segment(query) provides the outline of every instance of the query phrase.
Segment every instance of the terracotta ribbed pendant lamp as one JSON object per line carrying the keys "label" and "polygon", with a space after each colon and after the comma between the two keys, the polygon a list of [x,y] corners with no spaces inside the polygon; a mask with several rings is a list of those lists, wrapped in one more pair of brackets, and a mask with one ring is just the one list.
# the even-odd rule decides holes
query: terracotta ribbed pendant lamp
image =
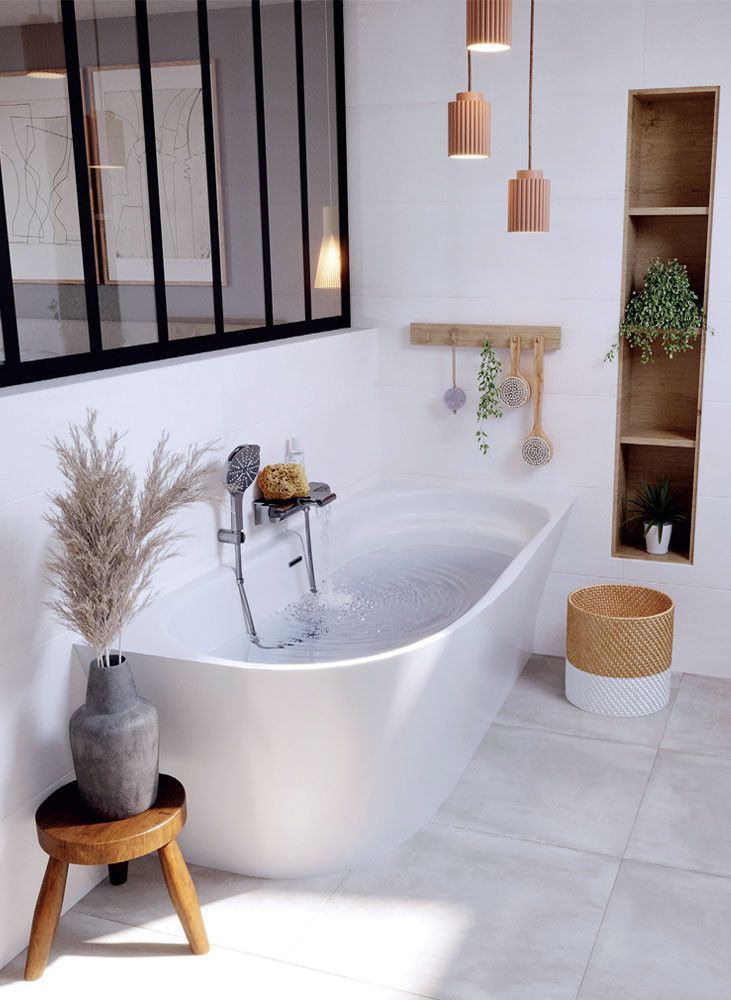
{"label": "terracotta ribbed pendant lamp", "polygon": [[509,50],[512,44],[512,0],[467,0],[466,11],[466,42],[469,50],[482,52],[495,52]]}
{"label": "terracotta ribbed pendant lamp", "polygon": [[467,57],[468,63],[468,91],[457,93],[455,100],[448,103],[448,154],[450,158],[473,159],[490,157],[490,129],[491,113],[490,104],[481,92],[472,91],[471,54],[468,49]]}
{"label": "terracotta ribbed pendant lamp", "polygon": [[528,170],[517,170],[516,177],[508,181],[508,232],[548,232],[550,228],[550,181],[544,178],[542,170],[534,170],[532,164],[532,119],[535,0],[531,0],[530,19],[529,95],[528,112]]}

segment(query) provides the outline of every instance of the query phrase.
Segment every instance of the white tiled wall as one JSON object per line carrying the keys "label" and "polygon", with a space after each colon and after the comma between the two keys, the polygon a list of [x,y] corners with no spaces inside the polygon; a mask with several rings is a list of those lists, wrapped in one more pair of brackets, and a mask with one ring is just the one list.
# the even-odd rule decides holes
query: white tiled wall
{"label": "white tiled wall", "polygon": [[[506,180],[526,162],[528,1],[515,0],[513,51],[473,58],[474,85],[493,103],[493,155],[489,161],[450,162],[446,155],[447,101],[465,86],[464,0],[353,0],[346,7],[354,312],[356,321],[380,327],[379,375],[384,472],[455,474],[499,482],[577,488],[578,498],[541,607],[536,638],[538,651],[563,652],[566,593],[593,581],[627,579],[667,587],[678,603],[676,667],[731,677],[722,626],[731,613],[731,482],[728,429],[731,424],[731,105],[726,91],[731,85],[731,2],[692,0],[537,0],[536,27],[534,162],[552,181],[552,229],[549,235],[506,234]],[[691,567],[616,560],[609,555],[616,368],[601,361],[615,334],[619,311],[627,94],[631,87],[722,85],[709,313],[716,335],[708,341],[695,565]],[[448,349],[408,346],[408,324],[415,321],[560,324],[564,341],[560,353],[547,356],[544,425],[556,448],[552,464],[534,471],[522,464],[518,449],[532,422],[529,408],[505,416],[490,429],[493,445],[488,457],[481,456],[474,442],[477,351],[459,351],[458,380],[468,394],[467,407],[455,417],[440,402],[452,375]]]}
{"label": "white tiled wall", "polygon": [[[49,532],[41,519],[46,506],[45,491],[61,484],[47,440],[54,430],[63,435],[67,422],[83,420],[87,406],[99,409],[102,427],[131,428],[125,442],[128,455],[141,471],[162,430],[171,431],[171,446],[184,450],[191,441],[218,440],[221,455],[243,440],[261,444],[263,461],[282,461],[285,438],[296,433],[304,443],[309,469],[345,494],[376,478],[379,468],[376,332],[368,330],[313,337],[199,357],[190,360],[35,386],[0,394],[1,461],[0,470],[0,967],[25,945],[45,857],[36,842],[33,821],[35,807],[50,789],[70,778],[71,762],[67,731],[69,714],[84,700],[84,682],[71,651],[72,636],[56,623],[44,605],[49,593],[41,569]],[[192,532],[182,548],[185,555],[165,564],[157,580],[163,588],[219,564],[222,555],[215,533],[226,512],[201,505],[180,518],[180,529]],[[72,869],[65,903],[72,905],[98,878],[97,870]]]}

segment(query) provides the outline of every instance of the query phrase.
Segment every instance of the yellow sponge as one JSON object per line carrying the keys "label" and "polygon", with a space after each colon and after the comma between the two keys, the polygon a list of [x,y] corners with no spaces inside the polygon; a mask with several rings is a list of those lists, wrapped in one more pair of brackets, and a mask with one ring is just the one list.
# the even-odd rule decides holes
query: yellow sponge
{"label": "yellow sponge", "polygon": [[259,473],[257,479],[257,484],[266,500],[285,500],[309,496],[309,484],[303,468],[299,463],[279,463],[265,466]]}

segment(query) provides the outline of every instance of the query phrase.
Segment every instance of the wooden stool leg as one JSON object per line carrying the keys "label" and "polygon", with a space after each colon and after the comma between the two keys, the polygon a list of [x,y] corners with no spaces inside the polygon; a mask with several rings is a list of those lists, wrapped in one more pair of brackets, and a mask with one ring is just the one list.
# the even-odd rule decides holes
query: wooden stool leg
{"label": "wooden stool leg", "polygon": [[49,858],[34,913],[24,975],[25,980],[35,980],[40,978],[45,968],[60,916],[68,871],[68,863]]}
{"label": "wooden stool leg", "polygon": [[169,894],[187,937],[191,950],[195,954],[205,954],[210,949],[195,888],[182,854],[174,839],[158,850],[160,861]]}
{"label": "wooden stool leg", "polygon": [[128,875],[128,862],[111,863],[108,866],[109,881],[111,885],[121,885],[126,883]]}

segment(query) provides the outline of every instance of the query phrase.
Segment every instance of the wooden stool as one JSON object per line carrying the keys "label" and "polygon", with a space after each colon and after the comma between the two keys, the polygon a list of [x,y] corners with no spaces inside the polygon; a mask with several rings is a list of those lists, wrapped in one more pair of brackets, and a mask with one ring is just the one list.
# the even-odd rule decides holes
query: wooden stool
{"label": "wooden stool", "polygon": [[206,954],[209,946],[194,885],[175,838],[183,828],[186,818],[185,790],[178,780],[168,775],[160,774],[157,801],[145,812],[127,819],[113,821],[95,820],[88,816],[79,796],[76,782],[68,783],[51,794],[38,808],[35,818],[39,843],[50,857],[35,908],[24,976],[26,980],[38,980],[44,971],[61,912],[69,864],[108,865],[111,884],[121,884],[126,880],[129,861],[157,850],[169,894],[194,954]]}

